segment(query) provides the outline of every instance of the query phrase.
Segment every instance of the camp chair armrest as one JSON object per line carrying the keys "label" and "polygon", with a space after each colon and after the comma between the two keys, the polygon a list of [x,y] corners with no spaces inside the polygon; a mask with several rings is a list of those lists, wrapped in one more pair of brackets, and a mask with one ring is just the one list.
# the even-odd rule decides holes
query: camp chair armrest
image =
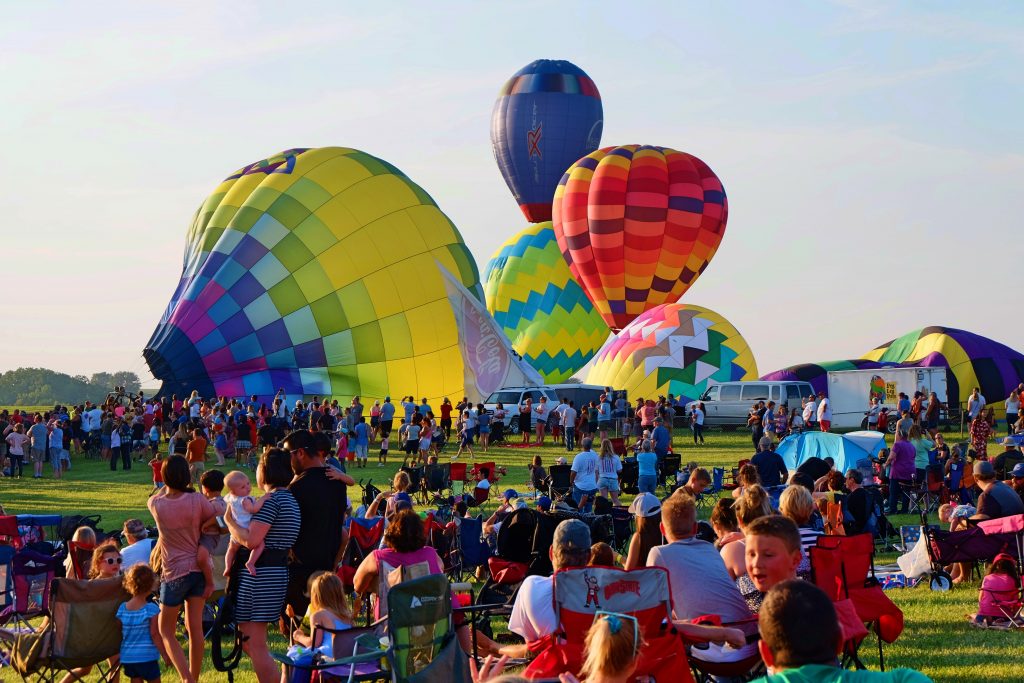
{"label": "camp chair armrest", "polygon": [[272,658],[285,665],[305,670],[321,670],[351,664],[357,664],[377,661],[386,656],[387,652],[382,650],[372,652],[368,652],[348,657],[337,659],[331,659],[320,657],[315,658],[313,662],[297,663],[286,655],[278,653],[271,653]]}
{"label": "camp chair armrest", "polygon": [[511,606],[506,603],[493,603],[491,604],[482,604],[453,607],[451,612],[456,613],[462,612],[466,613],[481,612],[488,612],[493,615],[498,614],[504,611],[511,613]]}

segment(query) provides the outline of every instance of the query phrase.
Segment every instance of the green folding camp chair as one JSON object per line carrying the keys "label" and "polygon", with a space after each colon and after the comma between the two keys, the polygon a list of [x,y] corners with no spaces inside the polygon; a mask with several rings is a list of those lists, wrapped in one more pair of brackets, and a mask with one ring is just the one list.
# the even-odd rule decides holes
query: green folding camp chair
{"label": "green folding camp chair", "polygon": [[116,614],[119,605],[130,598],[118,578],[88,581],[67,579],[55,579],[52,584],[49,620],[40,632],[18,634],[14,643],[12,665],[24,680],[53,682],[75,669],[88,666],[94,667],[89,680],[111,681],[119,667],[106,667],[106,660],[119,654],[121,639],[121,630]]}

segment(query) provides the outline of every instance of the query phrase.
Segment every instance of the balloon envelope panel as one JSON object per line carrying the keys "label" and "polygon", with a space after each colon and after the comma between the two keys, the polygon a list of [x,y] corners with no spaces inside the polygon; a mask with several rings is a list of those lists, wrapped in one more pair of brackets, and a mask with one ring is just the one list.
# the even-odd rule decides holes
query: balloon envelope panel
{"label": "balloon envelope panel", "polygon": [[197,389],[205,395],[271,395],[283,386],[289,395],[382,397],[394,390],[433,398],[462,391],[462,361],[452,314],[438,263],[479,294],[479,279],[474,261],[456,228],[422,189],[389,163],[358,150],[343,148],[291,149],[232,173],[202,204],[188,232],[182,276],[166,311],[143,354],[155,376],[164,381],[164,391],[185,392]]}
{"label": "balloon envelope panel", "polygon": [[484,289],[488,309],[511,341],[514,349],[550,383],[563,382],[585,365],[608,337],[609,329],[573,277],[558,248],[550,222],[543,222],[526,228],[506,242],[492,257],[485,270]]}
{"label": "balloon envelope panel", "polygon": [[607,342],[596,355],[586,378],[587,383],[628,390],[631,399],[672,395],[691,400],[698,399],[712,382],[755,379],[757,375],[756,363],[747,343],[735,328],[720,315],[708,309],[688,304],[675,303],[659,305],[643,313]]}
{"label": "balloon envelope panel", "polygon": [[600,149],[574,163],[560,180],[553,200],[552,221],[560,248],[570,268],[610,327],[620,330],[641,313],[663,303],[676,302],[706,268],[722,240],[729,212],[724,187],[712,170],[697,157],[664,147],[628,145]]}
{"label": "balloon envelope panel", "polygon": [[505,83],[493,108],[491,127],[492,148],[500,170],[509,188],[524,214],[530,222],[550,221],[552,196],[564,170],[581,157],[598,148],[603,126],[602,102],[597,88],[584,71],[570,62],[561,60],[537,60],[517,72]]}

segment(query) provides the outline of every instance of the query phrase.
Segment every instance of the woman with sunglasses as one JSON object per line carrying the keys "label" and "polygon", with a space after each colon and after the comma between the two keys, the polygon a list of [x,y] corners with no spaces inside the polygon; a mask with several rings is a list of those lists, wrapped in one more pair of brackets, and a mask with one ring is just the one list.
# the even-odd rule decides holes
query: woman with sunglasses
{"label": "woman with sunglasses", "polygon": [[97,546],[94,551],[91,566],[88,575],[89,579],[106,579],[115,577],[121,574],[123,559],[116,543],[112,540],[108,540]]}

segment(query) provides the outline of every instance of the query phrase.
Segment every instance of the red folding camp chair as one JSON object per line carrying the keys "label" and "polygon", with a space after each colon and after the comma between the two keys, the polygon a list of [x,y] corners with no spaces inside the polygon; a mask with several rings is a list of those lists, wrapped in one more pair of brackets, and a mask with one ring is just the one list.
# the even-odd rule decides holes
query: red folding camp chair
{"label": "red folding camp chair", "polygon": [[70,541],[68,545],[68,553],[71,558],[75,576],[69,578],[84,580],[88,578],[89,570],[91,566],[95,545],[73,541]]}
{"label": "red folding camp chair", "polygon": [[649,676],[656,680],[688,682],[693,681],[687,661],[685,647],[671,620],[672,611],[668,572],[660,566],[629,571],[604,567],[585,567],[557,571],[553,577],[555,606],[559,624],[555,633],[543,639],[532,648],[540,652],[522,674],[529,679],[557,678],[563,672],[578,672],[582,666],[584,655],[584,640],[597,611],[616,612],[636,618],[644,644],[638,655],[636,678]]}
{"label": "red folding camp chair", "polygon": [[17,516],[0,516],[0,544],[13,546],[16,549],[22,549],[23,543],[18,527]]}
{"label": "red folding camp chair", "polygon": [[465,492],[465,485],[467,481],[467,463],[456,463],[452,462],[450,466],[449,472],[452,495],[456,496],[461,495]]}
{"label": "red folding camp chair", "polygon": [[484,469],[488,469],[488,479],[492,484],[498,481],[498,474],[494,461],[490,462],[484,462],[475,464],[471,471],[474,477]]}
{"label": "red folding camp chair", "polygon": [[[884,593],[874,574],[873,561],[874,543],[870,532],[851,536],[819,536],[818,545],[810,549],[812,576],[816,585],[823,589],[836,604],[846,599],[851,602],[862,623],[868,624],[878,637],[880,667],[884,670],[883,642],[892,643],[901,635],[904,624],[903,613]],[[844,659],[860,668],[864,667],[855,653],[860,643],[851,641],[844,643]]]}

